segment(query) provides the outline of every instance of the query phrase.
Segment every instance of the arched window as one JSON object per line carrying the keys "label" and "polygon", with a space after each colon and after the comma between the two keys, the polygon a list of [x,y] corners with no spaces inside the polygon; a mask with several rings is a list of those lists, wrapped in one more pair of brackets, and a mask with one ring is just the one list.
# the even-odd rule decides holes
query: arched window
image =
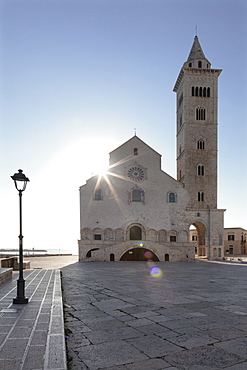
{"label": "arched window", "polygon": [[206,97],[207,95],[207,91],[205,86],[203,89],[203,97]]}
{"label": "arched window", "polygon": [[96,189],[98,190],[95,190],[94,196],[94,200],[102,200],[103,199],[102,194],[102,190],[100,189]]}
{"label": "arched window", "polygon": [[207,90],[207,97],[210,97],[210,87],[208,87]]}
{"label": "arched window", "polygon": [[140,227],[138,226],[132,226],[130,229],[130,240],[142,240],[142,231]]}
{"label": "arched window", "polygon": [[199,202],[203,202],[204,200],[204,192],[198,192],[198,200]]}
{"label": "arched window", "polygon": [[204,176],[204,171],[205,173],[204,169],[204,165],[198,165],[197,168],[197,175],[202,176]]}
{"label": "arched window", "polygon": [[200,87],[199,92],[199,96],[202,97],[202,90],[203,92],[202,87]]}
{"label": "arched window", "polygon": [[136,148],[134,148],[134,155],[138,155],[138,149]]}
{"label": "arched window", "polygon": [[206,111],[204,107],[198,107],[196,110],[196,120],[205,120],[206,118]]}
{"label": "arched window", "polygon": [[192,67],[192,63],[190,61],[189,65],[190,69]]}
{"label": "arched window", "polygon": [[133,190],[132,188],[131,195],[131,201],[134,202],[143,202],[144,198],[144,194],[142,189],[138,188],[134,188]]}
{"label": "arched window", "polygon": [[202,68],[202,61],[198,61],[198,68]]}
{"label": "arched window", "polygon": [[192,87],[192,95],[193,97],[195,93],[195,89],[193,85]]}
{"label": "arched window", "polygon": [[195,95],[198,96],[198,87],[196,87],[195,91]]}
{"label": "arched window", "polygon": [[205,145],[204,140],[199,140],[197,143],[197,149],[202,150],[206,149],[205,148]]}
{"label": "arched window", "polygon": [[168,195],[168,202],[171,203],[175,203],[176,201],[176,194],[172,192],[171,191]]}

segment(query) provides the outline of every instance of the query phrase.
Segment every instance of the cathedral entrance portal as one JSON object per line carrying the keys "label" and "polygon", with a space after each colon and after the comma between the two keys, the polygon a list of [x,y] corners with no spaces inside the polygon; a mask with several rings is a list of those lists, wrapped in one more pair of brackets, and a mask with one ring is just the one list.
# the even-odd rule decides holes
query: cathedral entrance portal
{"label": "cathedral entrance portal", "polygon": [[146,261],[150,260],[155,261],[159,261],[158,257],[151,251],[147,249],[143,248],[133,248],[124,253],[120,259],[120,261]]}

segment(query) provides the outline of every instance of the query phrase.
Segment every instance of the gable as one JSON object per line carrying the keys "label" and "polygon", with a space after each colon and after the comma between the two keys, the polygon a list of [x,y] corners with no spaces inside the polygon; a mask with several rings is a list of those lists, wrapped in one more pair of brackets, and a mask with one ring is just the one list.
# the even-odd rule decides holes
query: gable
{"label": "gable", "polygon": [[122,164],[128,165],[131,163],[141,163],[144,167],[154,166],[155,169],[161,169],[161,155],[136,136],[133,137],[117,148],[110,153],[110,157],[109,162],[110,166],[116,166]]}

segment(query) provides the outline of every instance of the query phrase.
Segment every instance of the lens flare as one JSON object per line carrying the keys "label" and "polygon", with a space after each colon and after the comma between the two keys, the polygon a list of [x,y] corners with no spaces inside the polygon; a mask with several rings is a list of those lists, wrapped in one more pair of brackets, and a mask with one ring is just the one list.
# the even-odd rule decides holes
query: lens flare
{"label": "lens flare", "polygon": [[145,258],[148,260],[152,259],[153,253],[149,251],[146,251],[144,254]]}
{"label": "lens flare", "polygon": [[161,277],[163,273],[161,269],[159,267],[155,266],[154,265],[151,269],[150,267],[150,273],[152,277],[159,278]]}
{"label": "lens flare", "polygon": [[138,245],[139,247],[143,247],[143,243],[141,242],[139,242]]}

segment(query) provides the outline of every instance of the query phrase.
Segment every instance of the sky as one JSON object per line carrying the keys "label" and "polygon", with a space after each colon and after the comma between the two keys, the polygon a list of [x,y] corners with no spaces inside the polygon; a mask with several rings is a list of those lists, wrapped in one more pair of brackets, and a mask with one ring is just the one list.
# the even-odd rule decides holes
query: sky
{"label": "sky", "polygon": [[77,252],[77,241],[80,237],[79,210],[79,188],[91,176],[107,166],[110,152],[133,136],[136,130],[137,136],[162,155],[162,169],[170,175],[176,178],[176,98],[173,88],[182,65],[187,59],[196,34],[205,54],[214,68],[223,69],[219,78],[218,145],[218,208],[227,209],[225,213],[225,227],[241,227],[247,229],[247,173],[246,168],[247,118],[247,31],[246,26],[247,4],[244,0],[30,0],[0,0],[0,181],[1,237],[0,248],[17,248],[19,231],[19,205],[18,194],[10,177],[21,168],[30,181],[23,195],[23,222],[24,248],[69,250],[72,254]]}

